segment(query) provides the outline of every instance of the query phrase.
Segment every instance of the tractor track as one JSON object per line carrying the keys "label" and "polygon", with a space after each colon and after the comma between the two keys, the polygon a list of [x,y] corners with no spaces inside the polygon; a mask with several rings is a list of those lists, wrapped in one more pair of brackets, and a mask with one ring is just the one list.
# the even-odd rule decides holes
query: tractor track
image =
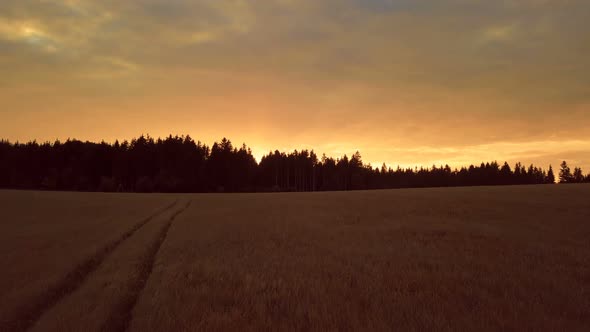
{"label": "tractor track", "polygon": [[137,303],[141,294],[147,283],[153,270],[157,254],[166,238],[174,220],[181,214],[188,209],[193,201],[188,201],[186,205],[174,213],[161,229],[156,239],[148,248],[143,257],[142,262],[139,266],[139,275],[133,282],[131,287],[132,291],[131,296],[126,298],[116,307],[112,311],[111,316],[102,327],[100,331],[111,332],[122,332],[127,331],[133,318],[133,310]]}
{"label": "tractor track", "polygon": [[77,265],[73,270],[68,273],[52,287],[47,290],[33,302],[27,305],[11,319],[4,322],[0,322],[0,331],[6,332],[19,331],[25,331],[31,328],[45,312],[49,310],[61,300],[78,289],[82,284],[101,264],[115,249],[134,234],[145,225],[162,214],[171,209],[176,205],[178,201],[174,202],[162,208],[138,223],[115,240],[100,249],[90,257]]}

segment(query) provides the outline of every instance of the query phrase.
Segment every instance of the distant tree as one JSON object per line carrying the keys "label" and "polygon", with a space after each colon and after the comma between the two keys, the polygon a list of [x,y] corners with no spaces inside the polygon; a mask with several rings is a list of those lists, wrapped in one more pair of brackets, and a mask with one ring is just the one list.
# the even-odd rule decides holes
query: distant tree
{"label": "distant tree", "polygon": [[554,184],[555,182],[555,177],[554,172],[551,165],[550,164],[547,174],[546,178],[545,183]]}
{"label": "distant tree", "polygon": [[233,184],[230,177],[233,147],[231,141],[224,137],[220,143],[214,143],[212,147],[208,162],[208,173],[211,175],[210,180],[212,183],[212,188],[215,191],[230,191]]}
{"label": "distant tree", "polygon": [[573,181],[573,176],[569,167],[566,161],[563,161],[560,166],[560,170],[559,177],[560,183],[572,183]]}
{"label": "distant tree", "polygon": [[506,161],[500,169],[500,184],[510,184],[511,182],[512,176],[513,174],[511,169],[508,163]]}
{"label": "distant tree", "polygon": [[528,168],[526,174],[526,182],[527,184],[531,184],[535,183],[536,179],[536,175],[538,171],[536,167],[533,167],[535,166],[531,164]]}
{"label": "distant tree", "polygon": [[351,158],[349,163],[351,168],[359,168],[363,166],[362,157],[359,151],[356,151]]}
{"label": "distant tree", "polygon": [[514,176],[515,184],[524,184],[528,183],[528,179],[526,167],[524,167],[519,161],[515,166],[514,172]]}
{"label": "distant tree", "polygon": [[573,178],[573,182],[577,183],[581,183],[584,182],[584,176],[581,168],[576,167],[575,169],[574,167]]}

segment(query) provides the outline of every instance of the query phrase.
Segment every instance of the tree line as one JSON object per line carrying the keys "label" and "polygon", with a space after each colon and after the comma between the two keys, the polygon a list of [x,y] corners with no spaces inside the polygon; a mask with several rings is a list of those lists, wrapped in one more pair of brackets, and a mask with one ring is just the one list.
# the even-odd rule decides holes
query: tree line
{"label": "tree line", "polygon": [[[194,140],[189,136],[170,136],[164,139],[141,136],[130,141],[107,143],[84,142],[77,140],[58,141],[39,144],[35,141],[24,143],[13,143],[4,140],[0,141],[0,188],[82,191],[127,192],[249,192],[350,190],[491,185],[546,184],[555,183],[555,175],[551,165],[547,171],[532,165],[526,167],[518,162],[513,168],[505,162],[501,165],[494,161],[453,170],[448,165],[416,168],[391,168],[384,165],[377,167],[364,163],[360,153],[335,159],[324,154],[320,157],[313,151],[304,150],[287,153],[275,151],[263,156],[260,162],[256,161],[246,144],[236,148],[226,137],[210,146]],[[590,182],[590,175],[584,176],[580,168],[575,168],[573,173],[564,161],[559,172],[559,181],[565,183]]]}

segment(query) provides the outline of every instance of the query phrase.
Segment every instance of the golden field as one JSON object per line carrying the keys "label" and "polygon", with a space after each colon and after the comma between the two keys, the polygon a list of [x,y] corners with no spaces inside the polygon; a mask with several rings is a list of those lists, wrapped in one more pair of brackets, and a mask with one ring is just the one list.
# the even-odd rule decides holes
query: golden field
{"label": "golden field", "polygon": [[118,194],[0,191],[0,331],[81,331],[308,330],[520,330],[590,331],[590,185],[543,185],[525,186],[415,189],[345,192],[260,194]]}

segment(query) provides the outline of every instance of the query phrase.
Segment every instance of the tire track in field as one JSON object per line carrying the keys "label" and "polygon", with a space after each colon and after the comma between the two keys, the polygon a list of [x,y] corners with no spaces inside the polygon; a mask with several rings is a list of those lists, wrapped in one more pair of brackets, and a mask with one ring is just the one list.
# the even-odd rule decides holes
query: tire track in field
{"label": "tire track in field", "polygon": [[142,263],[140,264],[138,277],[135,281],[135,285],[131,286],[132,290],[132,295],[124,300],[117,308],[113,308],[112,315],[103,326],[101,330],[107,332],[123,332],[127,330],[133,318],[133,310],[137,303],[142,292],[145,287],[153,269],[156,258],[161,246],[165,240],[174,220],[191,206],[192,201],[188,201],[186,205],[174,213],[160,231],[155,242],[150,245],[147,250]]}
{"label": "tire track in field", "polygon": [[173,203],[162,208],[138,223],[118,238],[100,249],[94,254],[83,262],[79,264],[62,279],[57,282],[53,287],[49,289],[38,299],[33,303],[31,303],[13,318],[6,322],[2,322],[0,326],[0,331],[6,332],[19,331],[25,331],[31,328],[44,313],[62,299],[78,289],[91,273],[96,270],[108,255],[143,226],[163,213],[171,209],[176,205],[178,201],[174,201]]}

